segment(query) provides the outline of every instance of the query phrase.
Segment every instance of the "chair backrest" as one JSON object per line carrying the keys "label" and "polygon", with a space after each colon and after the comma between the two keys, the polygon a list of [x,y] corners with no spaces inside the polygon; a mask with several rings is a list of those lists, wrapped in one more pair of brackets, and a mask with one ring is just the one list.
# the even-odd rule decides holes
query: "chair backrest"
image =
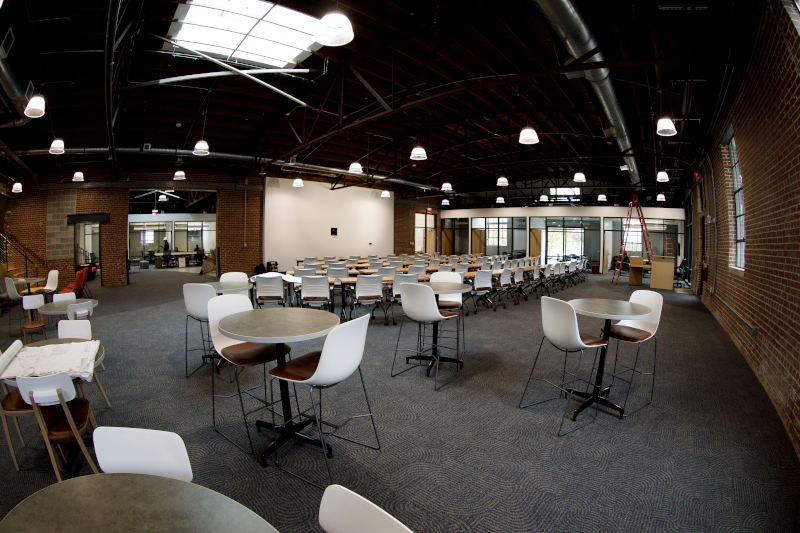
{"label": "chair backrest", "polygon": [[492,283],[492,270],[482,268],[481,270],[477,271],[475,277],[473,281],[473,286],[475,291],[483,290],[487,290],[491,287]]}
{"label": "chair backrest", "polygon": [[461,263],[459,263],[455,265],[455,272],[467,272],[469,267],[469,264],[465,262]]}
{"label": "chair backrest", "polygon": [[481,269],[479,270],[486,271],[491,271],[492,269],[492,264],[488,262],[484,262],[482,263],[481,264]]}
{"label": "chair backrest", "polygon": [[496,261],[492,262],[492,270],[499,270],[503,268],[502,264],[503,263],[499,261]]}
{"label": "chair backrest", "polygon": [[367,275],[361,274],[356,279],[355,293],[357,298],[361,298],[367,296],[381,296],[383,288],[382,281],[382,276],[378,275]]}
{"label": "chair backrest", "polygon": [[23,297],[23,309],[28,310],[38,309],[40,306],[44,305],[44,295],[27,295]]}
{"label": "chair backrest", "polygon": [[663,306],[663,297],[660,293],[649,290],[637,290],[632,293],[629,302],[643,305],[651,309],[651,314],[649,318],[638,320],[629,320],[623,321],[625,325],[644,330],[655,335],[659,325]]}
{"label": "chair backrest", "polygon": [[544,296],[541,299],[542,326],[545,337],[554,345],[563,350],[578,350],[583,349],[584,345],[581,340],[578,326],[577,317],[574,309],[568,302]]}
{"label": "chair backrest", "polygon": [[318,263],[318,258],[314,257],[305,257],[303,261],[304,266],[308,264],[309,263]]}
{"label": "chair backrest", "polygon": [[76,274],[75,285],[75,293],[79,293],[82,294],[82,291],[88,278],[88,274],[89,270],[88,267],[82,269]]}
{"label": "chair backrest", "polygon": [[103,472],[111,474],[116,473],[142,474],[174,479],[188,483],[192,481],[193,475],[186,447],[181,437],[174,433],[147,429],[103,426],[94,430],[93,435],[94,448],[98,463]]}
{"label": "chair backrest", "polygon": [[440,259],[431,259],[429,263],[429,266],[439,266],[440,264]]}
{"label": "chair backrest", "polygon": [[358,259],[351,258],[346,261],[346,266],[354,266],[358,264]]}
{"label": "chair backrest", "polygon": [[368,253],[367,259],[369,260],[373,260],[378,258],[378,256],[376,255],[369,255]]}
{"label": "chair backrest", "polygon": [[219,279],[220,282],[247,282],[248,278],[247,274],[243,272],[228,272],[222,274]]}
{"label": "chair backrest", "polygon": [[21,296],[17,292],[15,284],[12,278],[8,277],[5,277],[5,283],[9,299],[16,301],[20,300]]}
{"label": "chair backrest", "polygon": [[511,260],[510,263],[510,268],[515,268],[519,266],[519,261],[517,260]]}
{"label": "chair backrest", "polygon": [[58,284],[58,280],[59,272],[58,270],[49,270],[46,283],[44,289],[48,291],[52,291],[56,289]]}
{"label": "chair backrest", "polygon": [[358,260],[362,257],[359,255],[352,255],[348,257],[350,258],[348,259],[353,259]]}
{"label": "chair backrest", "polygon": [[59,388],[66,403],[72,400],[76,397],[76,391],[71,378],[65,371],[54,375],[38,377],[17,377],[16,381],[21,397],[26,404],[31,404],[29,393],[33,392],[34,401],[40,406],[58,405],[60,401],[56,392]]}
{"label": "chair backrest", "polygon": [[505,285],[510,284],[511,280],[511,276],[512,270],[509,268],[504,268],[500,276],[500,280],[499,281],[500,285]]}
{"label": "chair backrest", "polygon": [[325,340],[317,367],[313,375],[304,382],[310,385],[331,385],[341,382],[352,374],[360,365],[363,355],[370,314],[338,325],[329,332]]}
{"label": "chair backrest", "polygon": [[333,268],[329,267],[327,271],[328,277],[338,278],[342,278],[349,277],[349,270],[346,268],[333,267]]}
{"label": "chair backrest", "polygon": [[197,319],[204,320],[208,320],[208,301],[216,296],[216,292],[213,287],[207,284],[197,283],[188,283],[183,285],[184,300],[187,314]]}
{"label": "chair backrest", "polygon": [[405,260],[408,256],[408,254],[399,254],[398,258],[401,260]]}
{"label": "chair backrest", "polygon": [[506,269],[507,268],[511,268],[511,261],[507,260],[504,260],[502,263],[502,268]]}
{"label": "chair backrest", "polygon": [[428,323],[443,321],[443,317],[439,311],[433,290],[429,286],[422,284],[410,284],[406,283],[401,286],[401,294],[404,313],[410,318],[419,322]]}
{"label": "chair backrest", "polygon": [[384,276],[394,276],[396,273],[396,268],[389,266],[391,267],[382,267],[378,268],[378,275],[383,277]]}
{"label": "chair backrest", "polygon": [[[463,283],[462,274],[454,272],[447,272],[441,270],[432,274],[429,281],[434,282]],[[462,294],[443,294],[439,295],[439,302],[462,302]]]}
{"label": "chair backrest", "polygon": [[296,268],[294,271],[294,276],[297,277],[312,276],[316,276],[317,269],[313,268]]}
{"label": "chair backrest", "polygon": [[438,272],[452,272],[454,265],[452,264],[445,264],[443,265],[439,265],[439,269]]}
{"label": "chair backrest", "polygon": [[372,269],[378,269],[383,267],[383,262],[379,261],[370,261],[369,264],[369,268]]}
{"label": "chair backrest", "polygon": [[394,297],[401,296],[401,292],[400,287],[403,283],[418,283],[418,274],[395,274],[392,287],[392,293]]}
{"label": "chair backrest", "polygon": [[69,293],[58,293],[53,295],[53,303],[66,300],[73,300],[77,299],[76,295],[73,291]]}
{"label": "chair backrest", "polygon": [[250,311],[253,309],[252,304],[249,298],[242,294],[224,294],[213,298],[208,303],[208,322],[209,330],[212,341],[215,345],[230,345],[230,339],[219,332],[219,323],[221,319],[233,314],[246,311]]}
{"label": "chair backrest", "polygon": [[409,266],[408,270],[408,274],[425,275],[427,271],[426,267],[423,262],[423,264],[421,265],[416,265]]}
{"label": "chair backrest", "polygon": [[339,485],[329,485],[325,490],[320,504],[319,519],[320,526],[327,533],[370,533],[374,532],[389,533],[413,533],[409,529],[385,511],[368,500],[353,492]]}
{"label": "chair backrest", "polygon": [[404,267],[403,261],[390,261],[389,263],[390,267],[394,268],[395,269]]}
{"label": "chair backrest", "polygon": [[537,266],[534,267],[532,279],[534,280],[538,280],[540,277],[541,267],[537,265]]}
{"label": "chair backrest", "polygon": [[93,315],[93,302],[91,301],[81,303],[77,304],[71,304],[67,306],[67,316],[68,320],[75,320],[77,319],[76,315],[81,314],[85,311],[87,317]]}
{"label": "chair backrest", "polygon": [[257,296],[274,296],[283,297],[283,280],[281,274],[275,275],[262,275],[256,276],[256,286]]}
{"label": "chair backrest", "polygon": [[307,268],[317,270],[322,270],[322,264],[320,263],[304,263],[304,264],[303,268]]}
{"label": "chair backrest", "polygon": [[413,266],[425,266],[425,260],[420,259],[414,261]]}
{"label": "chair backrest", "polygon": [[87,340],[92,340],[92,335],[91,322],[87,320],[60,320],[58,323],[58,339],[69,338],[75,338]]}
{"label": "chair backrest", "polygon": [[324,256],[323,258],[326,262],[329,260],[331,260],[335,262],[337,259],[337,257],[335,256]]}
{"label": "chair backrest", "polygon": [[336,258],[327,258],[327,256],[324,260],[324,263],[329,265],[331,264],[335,264],[338,262]]}
{"label": "chair backrest", "polygon": [[520,284],[524,283],[524,267],[517,267],[513,272],[512,277],[514,285],[515,284]]}
{"label": "chair backrest", "polygon": [[330,298],[329,276],[304,276],[302,285],[301,294],[301,298],[315,298],[319,297]]}

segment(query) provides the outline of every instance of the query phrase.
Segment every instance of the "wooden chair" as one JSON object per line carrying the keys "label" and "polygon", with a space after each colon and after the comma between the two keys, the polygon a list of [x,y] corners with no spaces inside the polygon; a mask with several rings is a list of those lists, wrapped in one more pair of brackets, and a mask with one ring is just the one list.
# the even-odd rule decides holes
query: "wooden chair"
{"label": "wooden chair", "polygon": [[[6,417],[11,417],[14,423],[18,435],[23,447],[26,446],[17,418],[25,416],[34,416],[34,412],[31,406],[23,401],[17,388],[9,392],[7,382],[0,383],[4,396],[0,402],[0,416],[11,456],[16,470],[19,471],[19,466],[11,440]],[[14,358],[23,346],[21,341],[17,340],[0,356],[0,372],[4,371],[7,366]]]}

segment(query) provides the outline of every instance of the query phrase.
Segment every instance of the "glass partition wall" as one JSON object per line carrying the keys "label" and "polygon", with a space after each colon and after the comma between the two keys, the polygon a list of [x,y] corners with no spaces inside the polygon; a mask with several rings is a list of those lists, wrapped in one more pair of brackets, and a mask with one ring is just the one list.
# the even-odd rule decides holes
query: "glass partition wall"
{"label": "glass partition wall", "polygon": [[171,238],[172,222],[151,222],[149,223],[129,223],[129,257],[131,258],[147,256],[151,250],[155,253],[163,251],[163,238]]}
{"label": "glass partition wall", "polygon": [[486,255],[499,255],[506,254],[514,258],[525,257],[526,253],[526,221],[524,217],[504,218],[471,218],[472,253],[482,253]]}
{"label": "glass partition wall", "polygon": [[[642,228],[639,219],[631,219],[630,224],[622,218],[604,218],[605,270],[609,270],[614,258],[619,255],[626,229],[627,235],[625,245],[625,252],[630,257],[645,257],[646,253]],[[672,257],[678,266],[684,257],[684,221],[680,220],[656,219],[645,219],[646,225],[654,255]]]}
{"label": "glass partition wall", "polygon": [[216,247],[216,222],[201,221],[191,222],[186,222],[176,221],[175,224],[173,250],[181,252],[184,251],[192,251],[197,247],[202,250],[209,251]]}
{"label": "glass partition wall", "polygon": [[460,218],[458,219],[442,219],[442,255],[460,255],[469,253],[469,218]]}
{"label": "glass partition wall", "polygon": [[415,213],[415,225],[414,248],[415,252],[427,253],[431,254],[436,251],[436,231],[435,214]]}
{"label": "glass partition wall", "polygon": [[588,257],[590,264],[600,260],[600,217],[530,217],[530,247],[532,256],[541,256],[545,262],[553,262]]}

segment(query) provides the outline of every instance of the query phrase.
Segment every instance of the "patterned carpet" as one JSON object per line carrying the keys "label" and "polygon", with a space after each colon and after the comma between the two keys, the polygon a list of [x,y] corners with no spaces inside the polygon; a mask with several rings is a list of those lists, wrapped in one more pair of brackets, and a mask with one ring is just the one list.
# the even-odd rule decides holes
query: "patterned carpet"
{"label": "patterned carpet", "polygon": [[[466,317],[467,358],[462,376],[439,392],[418,368],[394,378],[389,376],[399,326],[383,326],[383,319],[371,321],[362,368],[378,426],[382,449],[375,452],[332,438],[334,480],[372,500],[417,532],[600,531],[606,532],[717,531],[800,531],[800,464],[768,397],[732,342],[705,307],[691,294],[667,293],[658,338],[658,372],[654,403],[622,421],[601,411],[593,424],[560,438],[555,435],[565,403],[551,402],[520,411],[517,406],[542,335],[540,302],[536,299]],[[107,410],[94,385],[88,388],[99,424],[160,429],[178,433],[187,444],[196,483],[225,494],[260,514],[281,532],[320,531],[317,519],[322,491],[271,465],[264,469],[211,429],[210,369],[208,365],[188,379],[184,377],[184,318],[182,283],[212,279],[194,274],[151,270],[131,275],[129,287],[101,288],[98,280],[89,284],[100,304],[92,321],[96,337],[106,346],[106,371],[100,375],[113,407]],[[21,422],[29,446],[23,449],[13,436],[22,471],[16,472],[4,445],[0,453],[0,516],[30,494],[56,481],[47,454],[31,418]],[[355,376],[323,394],[324,418],[337,421],[365,411],[359,380]],[[327,481],[322,453],[314,447],[291,445],[280,449],[282,467],[323,484]],[[612,286],[606,276],[590,276],[586,282],[555,295],[563,299],[591,297],[627,299],[632,289],[626,285]],[[246,439],[235,399],[219,400],[220,421],[242,441]],[[563,359],[551,348],[542,352],[542,371],[557,369]],[[345,428],[348,435],[369,439],[369,423],[363,419]],[[579,317],[582,332],[596,334],[602,324],[598,319]],[[293,344],[295,356],[321,348],[322,340]],[[258,450],[269,445],[270,432],[252,433]],[[11,343],[6,316],[0,318],[3,347]],[[224,370],[217,382],[224,392],[233,390]],[[242,380],[255,386],[258,375],[248,369]],[[638,388],[632,392],[631,406],[643,400]],[[643,357],[651,362],[653,345],[643,348]],[[578,421],[590,421],[594,412],[588,410]],[[299,400],[308,406],[308,393],[303,389]],[[613,387],[612,398],[618,398],[624,387]]]}

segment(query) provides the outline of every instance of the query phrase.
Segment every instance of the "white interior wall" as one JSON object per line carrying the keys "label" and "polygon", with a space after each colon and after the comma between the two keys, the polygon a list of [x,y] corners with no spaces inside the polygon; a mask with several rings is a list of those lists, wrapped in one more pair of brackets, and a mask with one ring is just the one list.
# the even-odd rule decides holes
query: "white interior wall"
{"label": "white interior wall", "polygon": [[[264,261],[278,261],[279,270],[287,270],[295,266],[295,259],[311,255],[323,256],[327,255],[346,256],[359,254],[364,255],[384,255],[394,252],[394,195],[390,198],[380,198],[381,190],[358,187],[330,190],[330,184],[305,180],[303,188],[294,188],[290,179],[268,178],[265,186],[264,223]],[[331,235],[331,228],[337,228],[339,234],[335,237]]]}

